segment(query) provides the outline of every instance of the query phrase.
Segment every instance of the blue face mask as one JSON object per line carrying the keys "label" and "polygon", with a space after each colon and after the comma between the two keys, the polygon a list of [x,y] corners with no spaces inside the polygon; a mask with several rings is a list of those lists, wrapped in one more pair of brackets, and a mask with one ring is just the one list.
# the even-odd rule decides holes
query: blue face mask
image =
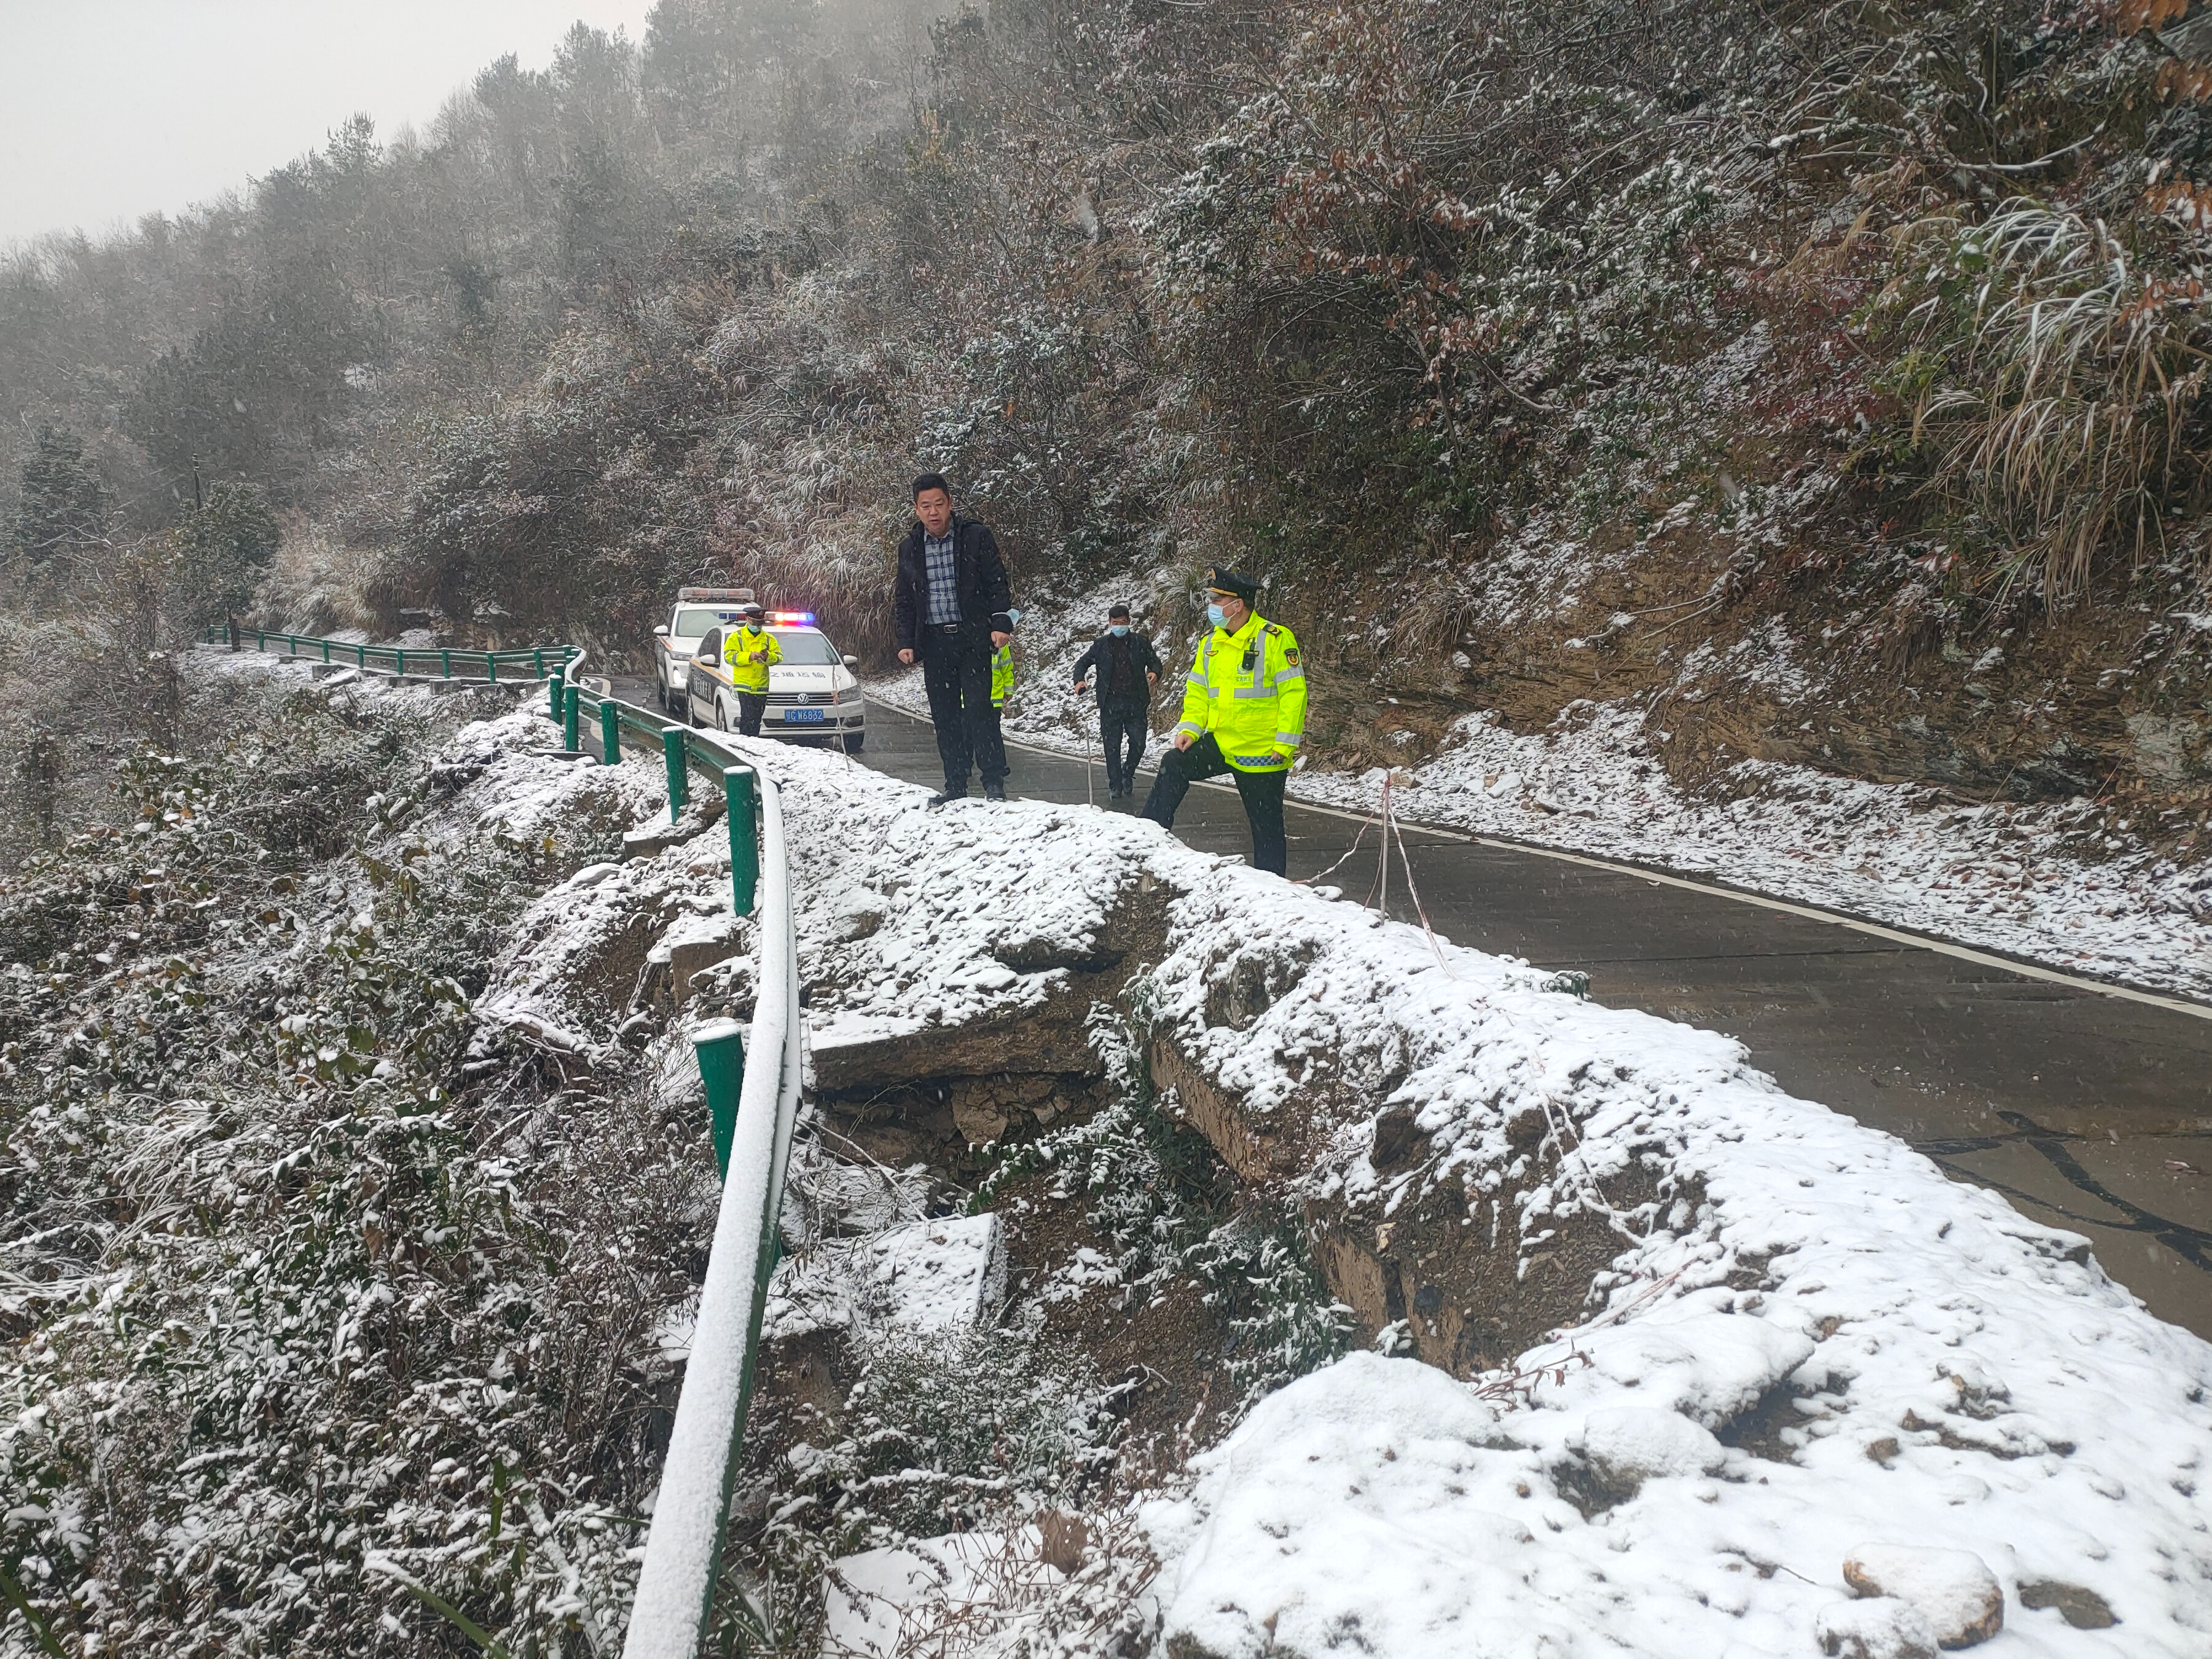
{"label": "blue face mask", "polygon": [[1222,606],[1217,604],[1209,603],[1206,608],[1207,617],[1211,624],[1217,628],[1225,627],[1225,614]]}
{"label": "blue face mask", "polygon": [[1116,623],[1110,626],[1109,633],[1117,637],[1124,636],[1128,633],[1129,629],[1127,624]]}

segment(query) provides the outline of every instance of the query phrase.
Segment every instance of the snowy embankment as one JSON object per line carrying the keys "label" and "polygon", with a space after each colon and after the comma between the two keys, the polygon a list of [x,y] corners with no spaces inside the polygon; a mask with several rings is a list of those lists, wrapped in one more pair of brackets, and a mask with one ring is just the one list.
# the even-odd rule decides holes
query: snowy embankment
{"label": "snowy embankment", "polygon": [[[1079,990],[1085,969],[1149,927],[1146,1010],[1154,1060],[1231,1166],[1301,1198],[1333,1285],[1364,1316],[1364,1340],[1443,1357],[1475,1353],[1492,1303],[1550,1308],[1470,1377],[1411,1359],[1360,1352],[1278,1392],[1197,1465],[1195,1483],[1149,1506],[1163,1638],[1179,1659],[1359,1649],[1389,1656],[1916,1654],[2002,1613],[1990,1655],[2203,1656],[2212,1642],[2212,1346],[2148,1315],[2070,1236],[2026,1221],[1995,1195],[1952,1182],[1899,1140],[1779,1091],[1729,1038],[1543,990],[1522,964],[1456,947],[1182,845],[1140,820],[1038,803],[923,809],[924,793],[833,755],[760,744],[760,763],[787,783],[815,1064],[854,1043],[927,1042],[979,1021],[1042,1020]],[[589,1045],[582,1018],[556,1000],[533,1007],[522,960],[618,928],[624,889],[660,907],[714,874],[720,834],[579,878],[536,908],[501,1006]],[[520,715],[475,731],[477,756],[533,738]]]}
{"label": "snowy embankment", "polygon": [[[1638,705],[1580,703],[1541,733],[1512,733],[1481,711],[1461,718],[1433,760],[1399,772],[1394,805],[1407,819],[1668,870],[2129,984],[2212,999],[2212,861],[2183,866],[2121,841],[2087,834],[2076,805],[1966,805],[1936,789],[1856,781],[1806,767],[1747,760],[1730,769],[1731,796],[1698,799],[1674,786],[1654,746],[1667,740]],[[1098,756],[1094,706],[1070,694],[1067,672],[1089,641],[1083,637],[1041,644],[1024,665],[1005,720],[1009,737],[1079,757]],[[1302,767],[1290,786],[1292,798],[1367,813],[1378,807],[1384,772],[1333,773]],[[870,694],[896,709],[927,716],[919,671],[870,684]],[[1164,681],[1155,722],[1170,720],[1176,687]]]}

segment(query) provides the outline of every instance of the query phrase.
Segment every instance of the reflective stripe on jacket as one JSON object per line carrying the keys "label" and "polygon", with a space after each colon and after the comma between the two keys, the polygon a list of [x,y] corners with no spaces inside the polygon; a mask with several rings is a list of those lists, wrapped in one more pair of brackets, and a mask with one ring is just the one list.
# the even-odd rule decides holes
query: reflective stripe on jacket
{"label": "reflective stripe on jacket", "polygon": [[1215,628],[1201,642],[1187,681],[1182,718],[1177,729],[1196,738],[1212,732],[1225,759],[1237,771],[1264,772],[1286,769],[1303,738],[1307,696],[1300,649],[1291,630],[1252,613],[1234,633]]}
{"label": "reflective stripe on jacket", "polygon": [[774,635],[763,630],[743,628],[732,630],[725,638],[723,658],[729,669],[732,683],[736,689],[757,694],[766,694],[769,686],[769,668],[783,660],[781,647]]}
{"label": "reflective stripe on jacket", "polygon": [[995,647],[992,659],[992,672],[990,687],[990,701],[994,708],[1002,708],[1012,686],[1013,679],[1013,653],[1010,642]]}

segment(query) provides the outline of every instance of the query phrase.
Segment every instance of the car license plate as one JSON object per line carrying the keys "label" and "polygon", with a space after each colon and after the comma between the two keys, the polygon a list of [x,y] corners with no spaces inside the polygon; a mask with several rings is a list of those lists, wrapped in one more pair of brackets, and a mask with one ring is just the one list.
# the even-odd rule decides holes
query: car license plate
{"label": "car license plate", "polygon": [[786,723],[822,724],[824,720],[824,711],[817,708],[793,708],[786,710],[784,716]]}

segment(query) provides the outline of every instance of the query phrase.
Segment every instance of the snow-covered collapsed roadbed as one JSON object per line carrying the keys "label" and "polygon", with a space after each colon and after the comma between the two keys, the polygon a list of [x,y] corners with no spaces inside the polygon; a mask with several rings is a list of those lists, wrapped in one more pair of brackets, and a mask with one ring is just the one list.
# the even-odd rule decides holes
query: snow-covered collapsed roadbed
{"label": "snow-covered collapsed roadbed", "polygon": [[[2212,1649],[2212,1347],[2143,1312],[2071,1237],[2026,1221],[1994,1195],[1953,1182],[1899,1141],[1781,1091],[1728,1038],[1545,991],[1521,963],[1454,947],[1178,843],[1141,820],[1036,803],[923,808],[924,793],[829,754],[758,744],[760,766],[782,780],[801,866],[801,948],[818,1054],[848,1041],[903,1041],[1064,1005],[1140,897],[1165,921],[1146,975],[1153,1051],[1184,1070],[1188,1106],[1233,1168],[1301,1200],[1340,1294],[1393,1310],[1383,1341],[1440,1354],[1480,1354],[1492,1297],[1548,1295],[1571,1334],[1516,1346],[1484,1376],[1360,1352],[1280,1390],[1200,1463],[1194,1486],[1151,1505],[1163,1638],[1174,1655],[1659,1655],[1915,1654],[2002,1608],[1990,1655],[2203,1656]],[[1573,1240],[1604,1242],[1601,1271],[1561,1274]],[[650,860],[595,879],[594,894],[647,878]],[[477,731],[476,742],[526,738],[520,715]],[[697,870],[716,836],[657,856]],[[1858,1551],[1858,1584],[1899,1593],[1854,1601],[1844,1565]]]}
{"label": "snow-covered collapsed roadbed", "polygon": [[[1463,716],[1434,758],[1401,774],[1395,806],[1407,819],[1698,877],[2094,976],[2212,1000],[2212,862],[2186,866],[2083,830],[2093,813],[2080,805],[1964,804],[1932,788],[1863,781],[1804,767],[1745,760],[1731,769],[1735,792],[1726,799],[1692,799],[1667,776],[1644,709],[1629,704],[1582,703],[1566,711],[1550,732],[1516,734],[1483,712]],[[1009,736],[1077,757],[1099,754],[1089,702],[1071,696],[1059,671],[1042,664],[1020,682],[1006,718]],[[1376,810],[1383,771],[1354,775],[1302,768],[1289,786],[1291,799],[1365,813]],[[926,716],[918,672],[869,687],[887,706]],[[1080,641],[1060,653],[1072,662]]]}

